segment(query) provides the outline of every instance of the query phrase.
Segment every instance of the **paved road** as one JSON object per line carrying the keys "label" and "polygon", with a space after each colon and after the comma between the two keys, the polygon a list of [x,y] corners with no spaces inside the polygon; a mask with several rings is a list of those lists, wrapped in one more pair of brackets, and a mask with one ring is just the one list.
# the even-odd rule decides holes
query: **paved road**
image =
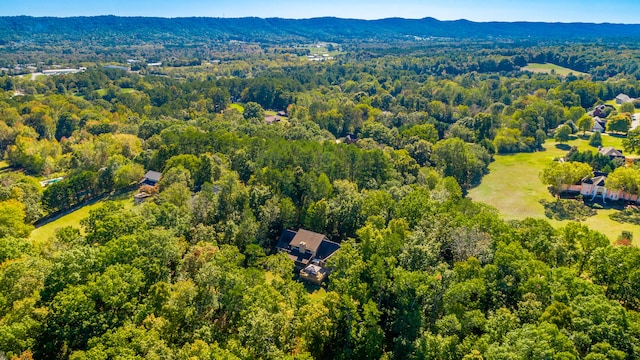
{"label": "paved road", "polygon": [[639,126],[640,126],[640,113],[634,113],[636,114],[632,115],[632,123],[630,127],[630,130],[632,130]]}

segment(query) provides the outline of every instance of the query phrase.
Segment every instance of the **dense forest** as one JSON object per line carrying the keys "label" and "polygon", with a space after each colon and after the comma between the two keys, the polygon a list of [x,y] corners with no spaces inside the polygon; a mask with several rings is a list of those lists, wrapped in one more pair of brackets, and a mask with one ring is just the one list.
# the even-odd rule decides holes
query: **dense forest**
{"label": "dense forest", "polygon": [[[640,152],[640,131],[628,129],[638,101],[616,107],[609,104],[620,92],[637,99],[640,95],[637,43],[619,37],[604,45],[588,35],[595,31],[604,39],[619,28],[615,25],[484,24],[388,19],[377,23],[323,18],[300,22],[278,19],[150,19],[104,17],[63,19],[4,17],[0,61],[7,66],[36,62],[38,67],[83,65],[86,69],[74,74],[20,77],[7,70],[0,75],[0,324],[0,359],[377,359],[638,359],[640,355],[640,251],[635,238],[611,239],[577,221],[559,227],[544,219],[505,220],[495,208],[468,199],[467,192],[482,181],[496,155],[542,151],[548,138],[583,134],[594,125],[589,113],[598,107],[612,132],[624,137],[625,152]],[[322,234],[341,247],[326,263],[331,275],[321,286],[302,282],[291,258],[275,248],[282,230],[302,228]],[[582,170],[612,172],[625,190],[639,195],[640,168],[632,161],[625,163],[571,148],[564,163]],[[461,39],[423,44],[398,35],[409,22],[416,28],[478,35],[486,40],[473,44]],[[50,237],[32,236],[34,228],[97,200],[97,206],[73,226],[58,227]],[[337,41],[335,59],[312,63],[298,45],[309,40]],[[531,46],[487,39],[499,30],[517,36],[533,29],[550,40]],[[158,185],[140,188],[149,196],[138,205],[132,205],[139,181],[149,169],[163,173]],[[530,63],[550,63],[570,68],[574,74],[533,73],[523,68]],[[367,37],[373,31],[382,37],[357,49],[339,40]],[[223,41],[226,46],[205,52],[190,43]],[[554,43],[566,29],[582,29],[571,42]],[[278,41],[257,41],[238,29],[248,23],[257,25],[251,34]],[[139,69],[104,67],[140,58]],[[98,38],[78,34],[82,23],[92,23]],[[155,70],[146,66],[147,59],[173,63]],[[181,31],[196,22],[212,32],[195,27],[188,34]],[[180,25],[153,39],[167,24]],[[25,41],[25,28],[41,43]],[[131,43],[135,31],[150,36]],[[630,38],[638,28],[623,27]],[[109,201],[125,193],[126,201]],[[229,43],[235,36],[248,43]]]}
{"label": "dense forest", "polygon": [[[376,56],[387,53],[407,53],[431,56],[434,52],[446,55],[452,50],[464,58],[461,65],[469,62],[469,68],[461,71],[496,71],[509,70],[508,64],[498,67],[500,60],[520,55],[513,64],[518,67],[529,62],[550,62],[601,77],[613,76],[622,72],[632,76],[637,70],[637,45],[640,38],[640,25],[573,23],[569,24],[555,23],[502,22],[440,21],[432,18],[364,20],[329,18],[318,18],[297,20],[276,18],[160,18],[107,16],[58,18],[34,17],[0,17],[0,67],[12,68],[16,64],[74,64],[99,61],[122,62],[130,58],[176,64],[196,64],[208,60],[244,59],[257,53],[309,54],[304,45],[318,43],[330,43],[349,52],[354,56]],[[473,64],[479,57],[467,58],[469,49],[493,52],[495,56],[483,64]],[[621,51],[625,56],[615,57]]]}
{"label": "dense forest", "polygon": [[[105,16],[60,18],[19,16],[15,17],[0,17],[0,24],[3,28],[2,39],[4,43],[43,40],[65,39],[75,42],[87,36],[96,38],[98,42],[112,41],[114,45],[153,42],[161,39],[174,43],[234,40],[278,43],[324,41],[344,42],[354,40],[396,41],[414,37],[431,37],[457,39],[515,39],[552,40],[556,41],[571,40],[616,39],[623,38],[631,40],[640,37],[640,26],[623,24],[507,22],[474,22],[465,20],[441,21],[433,18],[413,19],[391,18],[376,20],[343,19],[330,17],[305,19],[261,18],[170,18]],[[111,38],[110,34],[123,36]]]}

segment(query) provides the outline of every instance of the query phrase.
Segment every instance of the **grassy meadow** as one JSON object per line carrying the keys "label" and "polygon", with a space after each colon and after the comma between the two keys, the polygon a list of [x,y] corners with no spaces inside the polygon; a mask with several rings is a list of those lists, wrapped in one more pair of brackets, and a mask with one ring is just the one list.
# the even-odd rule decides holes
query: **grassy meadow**
{"label": "grassy meadow", "polygon": [[538,63],[530,63],[526,66],[520,69],[524,71],[528,71],[536,73],[540,73],[551,74],[552,71],[556,74],[563,76],[567,76],[571,74],[578,76],[581,75],[588,76],[588,74],[553,64],[549,63],[540,64]]}
{"label": "grassy meadow", "polygon": [[[96,93],[101,97],[105,96],[107,93],[108,89],[103,89],[105,88],[96,90]],[[136,90],[132,88],[122,88],[120,92],[124,94],[131,93],[135,92]]]}
{"label": "grassy meadow", "polygon": [[[480,185],[470,190],[469,195],[473,200],[486,203],[497,208],[505,219],[543,218],[548,220],[556,227],[564,226],[569,221],[559,221],[546,218],[543,207],[539,200],[553,201],[554,198],[539,178],[539,174],[554,158],[565,155],[567,151],[557,148],[554,140],[548,140],[544,146],[546,151],[531,153],[523,153],[504,155],[496,155],[495,160],[489,167],[489,173],[483,179]],[[597,215],[590,217],[582,222],[586,225],[605,234],[614,242],[623,230],[634,232],[634,244],[640,244],[640,226],[620,223],[610,219],[608,215],[618,210],[610,209],[597,210]],[[621,138],[603,135],[603,146],[613,146],[621,149]],[[588,140],[577,138],[568,142],[568,146],[577,146],[580,150],[595,149],[588,145]]]}
{"label": "grassy meadow", "polygon": [[244,108],[241,104],[235,103],[231,103],[233,104],[229,104],[228,108],[233,109],[235,109],[242,114],[244,112]]}
{"label": "grassy meadow", "polygon": [[336,55],[344,54],[344,52],[338,51],[338,44],[330,44],[334,46],[334,49],[330,51],[328,47],[329,47],[329,43],[320,43],[322,44],[308,45],[305,47],[310,50],[310,55],[318,55],[327,54],[331,57],[338,56]]}
{"label": "grassy meadow", "polygon": [[30,239],[34,244],[38,248],[46,244],[50,238],[54,236],[57,229],[68,226],[79,228],[81,228],[80,223],[81,220],[89,216],[90,211],[101,207],[105,201],[114,201],[123,204],[125,208],[133,208],[133,192],[129,192],[112,197],[108,197],[96,202],[82,207],[44,225],[35,229],[31,232]]}

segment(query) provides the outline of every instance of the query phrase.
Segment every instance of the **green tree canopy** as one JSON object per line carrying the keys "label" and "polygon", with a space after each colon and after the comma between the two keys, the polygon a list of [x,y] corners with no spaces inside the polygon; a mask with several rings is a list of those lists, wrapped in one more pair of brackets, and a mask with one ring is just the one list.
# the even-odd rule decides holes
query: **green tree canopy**
{"label": "green tree canopy", "polygon": [[571,127],[567,125],[561,125],[555,130],[554,134],[554,138],[556,141],[561,143],[566,142],[569,140],[569,136],[571,135],[572,131]]}
{"label": "green tree canopy", "polygon": [[606,187],[617,190],[622,190],[626,192],[631,194],[640,195],[640,170],[633,168],[621,166],[617,168],[607,177],[606,183]]}
{"label": "green tree canopy", "polygon": [[590,165],[578,162],[553,162],[540,173],[540,180],[545,184],[553,187],[553,191],[558,195],[561,190],[563,185],[572,185],[577,183],[584,178],[592,175],[592,170]]}
{"label": "green tree canopy", "polygon": [[583,135],[587,132],[585,131],[589,131],[593,128],[594,124],[594,121],[592,117],[586,114],[583,114],[576,122],[576,126],[577,126],[579,130],[583,131]]}

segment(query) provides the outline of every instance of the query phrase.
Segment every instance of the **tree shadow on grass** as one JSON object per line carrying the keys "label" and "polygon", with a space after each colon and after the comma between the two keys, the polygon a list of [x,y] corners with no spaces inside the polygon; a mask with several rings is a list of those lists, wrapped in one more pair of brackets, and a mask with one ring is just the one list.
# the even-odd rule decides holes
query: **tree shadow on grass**
{"label": "tree shadow on grass", "polygon": [[630,206],[622,210],[609,215],[610,219],[611,219],[620,223],[627,223],[636,225],[640,225],[640,208],[636,206]]}
{"label": "tree shadow on grass", "polygon": [[543,199],[539,201],[543,206],[545,210],[545,216],[551,219],[562,221],[562,220],[581,221],[591,216],[596,215],[596,210],[584,204],[584,202],[580,200],[570,199],[559,199],[556,201],[548,201]]}
{"label": "tree shadow on grass", "polygon": [[569,151],[571,148],[571,146],[567,144],[562,144],[563,143],[559,144],[555,144],[555,147],[558,149],[565,151]]}
{"label": "tree shadow on grass", "polygon": [[607,134],[612,137],[621,138],[625,138],[628,136],[624,133],[618,133],[608,132]]}

